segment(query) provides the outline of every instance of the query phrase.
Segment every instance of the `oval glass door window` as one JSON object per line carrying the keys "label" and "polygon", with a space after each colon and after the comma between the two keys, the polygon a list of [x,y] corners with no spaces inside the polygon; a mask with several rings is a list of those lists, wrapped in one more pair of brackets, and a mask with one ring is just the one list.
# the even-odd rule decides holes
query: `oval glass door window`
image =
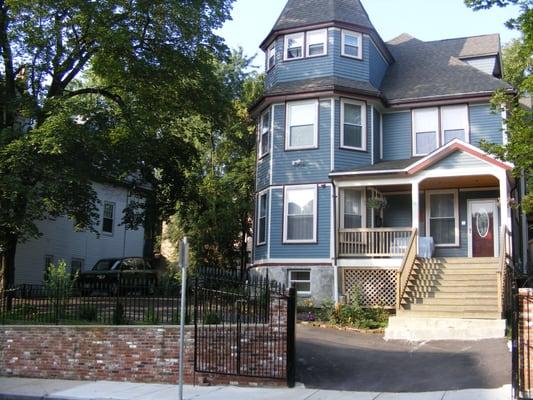
{"label": "oval glass door window", "polygon": [[490,224],[488,212],[485,210],[480,210],[476,215],[476,226],[478,234],[481,238],[485,238],[487,235],[489,231],[489,224]]}

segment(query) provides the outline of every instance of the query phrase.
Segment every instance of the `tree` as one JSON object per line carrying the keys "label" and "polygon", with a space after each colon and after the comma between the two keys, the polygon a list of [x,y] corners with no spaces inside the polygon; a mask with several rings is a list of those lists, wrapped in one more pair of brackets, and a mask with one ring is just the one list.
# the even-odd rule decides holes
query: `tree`
{"label": "tree", "polygon": [[[493,106],[498,108],[505,107],[507,114],[506,122],[508,135],[508,143],[504,145],[496,145],[488,143],[483,144],[484,148],[506,161],[512,162],[515,166],[514,174],[518,177],[523,172],[531,178],[533,171],[533,125],[533,113],[530,107],[525,107],[520,103],[523,98],[531,98],[533,90],[533,4],[530,0],[465,0],[466,5],[476,10],[487,9],[494,6],[505,7],[509,5],[519,5],[520,12],[519,16],[510,20],[505,24],[511,29],[519,30],[522,35],[520,39],[512,42],[504,48],[503,54],[504,64],[504,79],[511,83],[516,89],[516,93],[512,96],[499,92],[492,98]],[[522,210],[527,213],[533,212],[533,179],[529,179],[529,193],[522,201]]]}
{"label": "tree", "polygon": [[35,221],[65,215],[72,217],[79,229],[91,229],[97,222],[96,207],[97,201],[91,182],[100,180],[127,182],[133,189],[141,185],[149,185],[155,195],[144,204],[131,204],[124,217],[124,222],[133,225],[144,223],[147,208],[157,208],[163,216],[171,214],[190,178],[187,170],[198,156],[196,143],[204,132],[197,123],[219,126],[231,105],[231,97],[219,75],[218,63],[227,57],[227,50],[221,38],[213,33],[228,17],[233,0],[202,0],[191,2],[172,0],[0,0],[0,105],[2,112],[0,119],[0,260],[5,284],[12,284],[17,243],[39,235]]}
{"label": "tree", "polygon": [[[169,230],[172,236],[183,233],[191,238],[192,264],[228,267],[244,266],[246,262],[246,238],[250,236],[254,205],[255,149],[256,144],[255,125],[248,112],[248,107],[261,95],[264,85],[263,76],[248,70],[252,60],[243,56],[242,49],[235,52],[228,63],[222,64],[220,72],[231,89],[233,94],[232,107],[221,129],[217,129],[213,126],[205,126],[211,134],[210,145],[205,147],[193,173],[197,184],[190,192],[195,194],[194,198],[179,202],[176,215],[172,222],[174,227]],[[176,242],[175,237],[170,240]]]}

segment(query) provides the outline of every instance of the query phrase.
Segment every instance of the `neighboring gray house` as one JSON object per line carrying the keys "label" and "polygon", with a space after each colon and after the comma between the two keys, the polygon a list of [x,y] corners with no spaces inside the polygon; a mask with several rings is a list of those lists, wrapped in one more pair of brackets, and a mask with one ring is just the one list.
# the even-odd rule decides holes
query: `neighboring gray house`
{"label": "neighboring gray house", "polygon": [[510,166],[479,149],[481,139],[496,143],[505,143],[504,113],[491,111],[490,98],[497,89],[514,90],[501,79],[501,42],[498,34],[425,42],[405,34],[387,42],[382,41],[359,0],[290,0],[261,47],[266,55],[266,84],[264,96],[251,108],[258,122],[258,143],[253,268],[298,289],[301,296],[345,302],[357,287],[365,304],[397,307],[398,315],[439,317],[500,319],[502,310],[502,249],[512,229],[509,202],[514,184]]}
{"label": "neighboring gray house", "polygon": [[101,203],[98,205],[99,223],[96,227],[97,233],[86,231],[79,232],[75,230],[73,221],[65,217],[60,217],[54,220],[46,220],[36,223],[42,235],[40,238],[22,243],[18,245],[15,261],[15,283],[37,284],[42,283],[46,267],[51,262],[56,263],[60,260],[64,260],[74,271],[90,270],[99,259],[129,256],[143,256],[145,244],[145,231],[142,226],[135,230],[128,229],[121,223],[124,209],[132,199],[131,190],[123,186],[98,183],[94,183],[94,188]]}

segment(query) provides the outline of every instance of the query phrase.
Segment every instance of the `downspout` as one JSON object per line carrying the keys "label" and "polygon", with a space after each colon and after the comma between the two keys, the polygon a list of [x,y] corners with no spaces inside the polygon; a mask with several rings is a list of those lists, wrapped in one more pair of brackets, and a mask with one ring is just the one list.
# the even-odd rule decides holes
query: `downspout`
{"label": "downspout", "polygon": [[333,254],[333,259],[332,259],[334,270],[334,298],[335,304],[339,304],[339,279],[338,274],[337,251],[337,242],[338,238],[337,229],[337,201],[338,197],[337,194],[337,190],[334,179],[331,180],[332,188],[333,210],[332,209],[333,225],[333,245],[334,249]]}

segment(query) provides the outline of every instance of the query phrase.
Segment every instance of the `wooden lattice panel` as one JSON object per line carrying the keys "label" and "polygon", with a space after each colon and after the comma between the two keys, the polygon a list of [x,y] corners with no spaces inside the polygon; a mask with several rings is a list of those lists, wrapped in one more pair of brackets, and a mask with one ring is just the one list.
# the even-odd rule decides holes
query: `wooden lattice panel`
{"label": "wooden lattice panel", "polygon": [[343,269],[343,293],[349,300],[353,287],[358,287],[360,292],[361,305],[366,306],[376,306],[395,307],[396,303],[396,288],[397,282],[395,270],[385,269]]}

